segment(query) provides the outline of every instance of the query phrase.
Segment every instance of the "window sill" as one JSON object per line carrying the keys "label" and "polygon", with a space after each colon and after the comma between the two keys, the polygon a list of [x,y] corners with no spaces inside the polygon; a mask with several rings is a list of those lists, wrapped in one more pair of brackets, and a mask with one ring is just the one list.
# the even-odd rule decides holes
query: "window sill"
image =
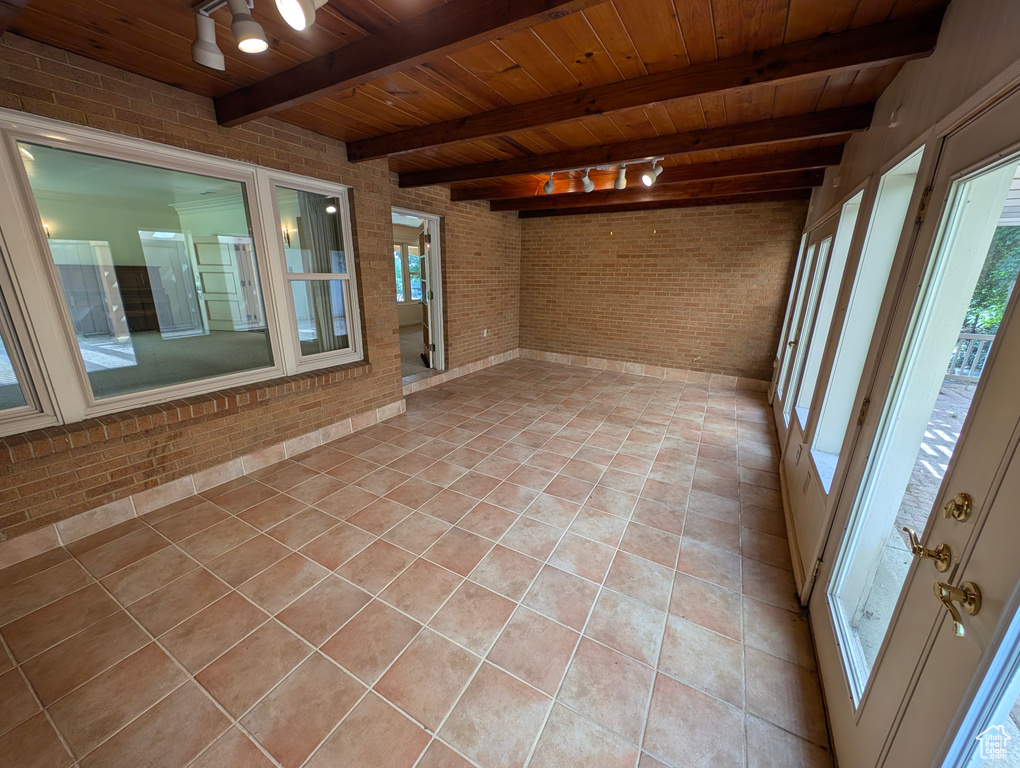
{"label": "window sill", "polygon": [[266,401],[368,375],[373,368],[366,360],[340,365],[230,388],[199,395],[86,419],[76,423],[54,426],[0,438],[0,466],[58,453],[79,447],[171,425],[209,419],[217,415],[232,413],[258,402]]}

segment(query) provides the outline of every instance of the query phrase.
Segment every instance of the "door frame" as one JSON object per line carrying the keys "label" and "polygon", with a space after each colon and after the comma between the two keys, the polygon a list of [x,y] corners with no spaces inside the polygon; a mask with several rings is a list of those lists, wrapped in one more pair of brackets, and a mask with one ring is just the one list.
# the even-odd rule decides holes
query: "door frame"
{"label": "door frame", "polygon": [[438,371],[446,370],[444,311],[442,275],[442,216],[400,206],[392,205],[391,212],[428,221],[431,240],[427,262],[427,278],[429,288],[432,292],[432,297],[428,304],[430,337],[436,348],[431,357],[431,368]]}

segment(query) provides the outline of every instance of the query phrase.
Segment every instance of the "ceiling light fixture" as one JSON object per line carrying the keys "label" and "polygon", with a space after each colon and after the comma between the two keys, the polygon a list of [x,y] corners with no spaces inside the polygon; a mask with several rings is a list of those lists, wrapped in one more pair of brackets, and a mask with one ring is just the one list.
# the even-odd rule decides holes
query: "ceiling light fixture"
{"label": "ceiling light fixture", "polygon": [[550,172],[548,181],[543,185],[543,191],[547,194],[552,194],[555,190],[555,185],[554,176],[552,172]]}
{"label": "ceiling light fixture", "polygon": [[326,4],[327,0],[276,0],[277,7],[282,17],[287,24],[297,31],[303,31],[314,24],[316,10]]}
{"label": "ceiling light fixture", "polygon": [[627,184],[626,177],[626,165],[620,165],[614,185],[615,189],[620,190],[625,189]]}
{"label": "ceiling light fixture", "polygon": [[589,178],[590,168],[585,170],[585,173],[582,179],[582,186],[585,193],[590,193],[595,189],[595,185],[593,181]]}
{"label": "ceiling light fixture", "polygon": [[205,11],[196,11],[195,15],[196,25],[196,38],[191,47],[192,59],[196,63],[209,68],[221,71],[225,71],[225,59],[216,42],[215,22]]}
{"label": "ceiling light fixture", "polygon": [[662,172],[663,168],[657,164],[663,159],[661,158],[655,158],[652,162],[652,168],[644,173],[642,175],[641,179],[643,184],[647,187],[652,186]]}
{"label": "ceiling light fixture", "polygon": [[269,45],[262,27],[249,13],[249,6],[247,0],[227,0],[227,4],[232,15],[231,31],[240,51],[247,53],[261,53],[268,49]]}

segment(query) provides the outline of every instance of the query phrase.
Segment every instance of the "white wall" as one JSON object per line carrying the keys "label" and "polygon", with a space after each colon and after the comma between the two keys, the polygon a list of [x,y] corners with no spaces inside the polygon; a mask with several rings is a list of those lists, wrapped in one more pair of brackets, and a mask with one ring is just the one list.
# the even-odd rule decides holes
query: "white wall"
{"label": "white wall", "polygon": [[[855,136],[847,143],[841,167],[828,169],[822,186],[814,190],[806,227],[812,227],[871,175],[878,172],[989,81],[1020,58],[1020,3],[1015,0],[955,0],[947,10],[935,52],[928,58],[907,63],[878,101],[871,129]],[[898,126],[889,128],[890,115],[898,109]],[[841,182],[833,188],[833,180],[838,175]]]}

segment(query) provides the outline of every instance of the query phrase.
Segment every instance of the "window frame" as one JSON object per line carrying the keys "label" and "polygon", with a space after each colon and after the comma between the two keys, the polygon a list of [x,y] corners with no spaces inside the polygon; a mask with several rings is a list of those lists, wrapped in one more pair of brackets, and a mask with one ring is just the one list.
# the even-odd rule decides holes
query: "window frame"
{"label": "window frame", "polygon": [[[15,343],[24,356],[39,363],[30,380],[40,405],[32,420],[16,423],[0,415],[0,434],[12,434],[58,423],[70,424],[95,417],[365,359],[360,317],[360,301],[348,194],[350,187],[215,156],[0,108],[0,230],[7,244],[5,258],[13,286],[0,283],[11,316],[25,320],[15,327]],[[245,195],[273,365],[105,398],[95,398],[78,346],[31,186],[17,146],[18,141],[241,183]],[[345,251],[348,255],[350,340],[353,353],[325,353],[301,358],[285,272],[285,256],[280,225],[272,238],[267,229],[276,220],[275,184],[317,192],[323,190],[339,199]]]}
{"label": "window frame", "polygon": [[[399,248],[401,252],[401,266],[405,289],[406,299],[397,299],[397,304],[402,305],[421,303],[422,299],[414,299],[411,292],[411,274],[409,260],[410,256],[409,251],[409,247],[419,248],[419,242],[410,242],[406,240],[394,239],[394,249]],[[421,272],[419,266],[419,281],[421,278]],[[417,258],[421,258],[422,254],[418,254]]]}
{"label": "window frame", "polygon": [[[283,333],[291,342],[282,349],[287,368],[297,373],[361,361],[364,357],[360,312],[360,296],[357,280],[357,259],[353,245],[353,233],[349,199],[349,187],[273,170],[261,169],[269,193],[264,201],[275,224],[275,246],[278,251],[270,276],[286,304],[287,313],[279,319]],[[286,256],[277,191],[281,187],[337,198],[342,234],[342,241],[346,258],[347,273],[288,273],[286,266]],[[349,349],[302,355],[291,282],[309,280],[341,280],[345,282],[344,296],[349,345]]]}

